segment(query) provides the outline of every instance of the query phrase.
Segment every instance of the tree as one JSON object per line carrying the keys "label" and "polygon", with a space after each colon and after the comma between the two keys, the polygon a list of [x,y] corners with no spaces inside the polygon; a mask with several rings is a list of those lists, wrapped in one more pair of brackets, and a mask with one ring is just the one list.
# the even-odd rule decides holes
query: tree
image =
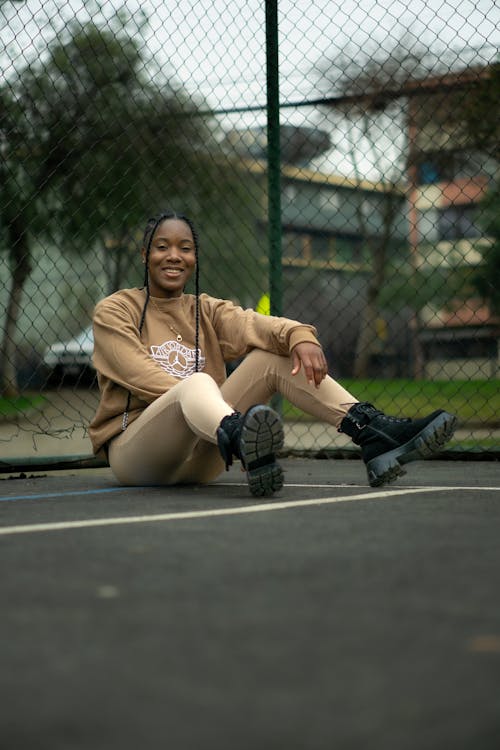
{"label": "tree", "polygon": [[484,211],[481,222],[491,243],[485,244],[482,250],[482,262],[474,271],[471,278],[472,285],[479,294],[488,304],[493,314],[500,315],[500,183],[495,188],[489,192],[483,202]]}
{"label": "tree", "polygon": [[35,141],[39,190],[50,188],[52,196],[51,214],[60,230],[71,234],[82,246],[99,239],[107,249],[126,245],[130,230],[143,223],[145,212],[154,212],[163,203],[165,192],[177,198],[192,193],[193,168],[204,156],[207,163],[214,143],[207,120],[197,116],[197,108],[182,89],[176,89],[165,80],[160,87],[150,81],[136,41],[129,37],[123,27],[111,32],[89,24],[82,29],[76,27],[68,41],[53,48],[48,62],[25,71],[21,84],[18,100],[29,118],[29,125],[35,133],[44,134]]}
{"label": "tree", "polygon": [[482,152],[488,154],[496,161],[497,165],[500,164],[500,61],[484,68],[469,91],[462,101],[462,117],[466,132],[469,144]]}
{"label": "tree", "polygon": [[338,135],[336,148],[351,165],[352,172],[358,181],[364,180],[369,169],[376,175],[383,198],[382,226],[376,228],[371,225],[371,217],[365,214],[360,203],[357,215],[357,227],[362,240],[368,270],[364,307],[360,318],[353,375],[360,378],[368,376],[369,365],[377,343],[376,325],[380,315],[380,297],[390,271],[395,223],[400,214],[403,186],[406,180],[408,151],[407,101],[403,93],[406,86],[419,77],[424,69],[424,52],[415,48],[410,52],[403,40],[389,52],[361,59],[343,53],[335,65],[323,63],[326,78],[335,89],[339,102],[330,114],[334,119]]}
{"label": "tree", "polygon": [[[485,70],[486,74],[477,82],[472,95],[465,100],[463,110],[464,123],[468,140],[476,149],[489,156],[498,171],[500,164],[500,62]],[[493,313],[500,315],[500,183],[497,179],[492,185],[481,205],[482,212],[479,222],[491,243],[484,243],[481,249],[482,263],[475,269],[471,279],[473,287],[489,305]]]}
{"label": "tree", "polygon": [[22,302],[22,293],[25,281],[31,272],[31,254],[28,230],[34,205],[29,199],[33,192],[32,178],[18,162],[17,155],[22,145],[28,142],[29,135],[23,113],[18,103],[8,90],[1,90],[0,95],[0,130],[2,157],[0,164],[0,179],[3,186],[0,198],[1,234],[2,245],[7,248],[11,273],[10,286],[4,324],[0,361],[2,372],[2,390],[5,396],[14,396],[17,392],[15,361],[15,333]]}
{"label": "tree", "polygon": [[18,80],[0,87],[0,136],[4,159],[0,168],[3,188],[0,206],[0,230],[9,255],[11,282],[1,350],[3,393],[16,393],[15,361],[15,339],[24,286],[31,270],[33,235],[70,247],[72,252],[84,252],[89,246],[101,246],[108,268],[108,292],[119,286],[124,262],[137,247],[137,230],[148,216],[167,205],[174,208],[198,205],[197,216],[220,213],[221,190],[237,216],[244,202],[239,178],[218,148],[210,117],[199,114],[204,102],[194,103],[182,88],[159,76],[156,83],[149,77],[137,41],[127,33],[126,24],[118,15],[104,30],[91,23],[84,26],[72,25],[63,40],[52,43],[48,57],[23,70]]}
{"label": "tree", "polygon": [[[387,245],[393,233],[395,213],[390,210],[391,201],[388,202],[383,231],[371,236],[367,232],[368,224],[360,219],[359,226],[368,251],[370,272],[356,350],[355,375],[365,377],[376,337],[374,327],[381,306],[393,306],[388,293],[399,288],[395,296],[401,300],[404,296],[413,312],[410,328],[412,332],[414,376],[419,377],[424,369],[418,337],[419,315],[425,300],[436,303],[441,296],[432,281],[422,290],[418,288],[424,277],[419,268],[421,246],[426,243],[417,231],[417,210],[414,197],[421,182],[430,182],[435,178],[422,179],[424,169],[430,165],[443,175],[442,180],[450,180],[475,149],[498,162],[500,117],[498,65],[469,67],[454,71],[452,63],[446,65],[445,57],[438,61],[429,56],[426,50],[415,48],[410,52],[403,40],[389,54],[363,58],[360,63],[344,58],[334,67],[338,74],[336,111],[339,132],[343,133],[344,155],[348,157],[354,174],[359,178],[366,176],[367,162],[390,194],[398,185],[407,187],[409,201],[409,264],[406,272],[400,268],[392,279],[391,258]],[[470,275],[461,268],[449,268],[445,289],[462,297],[470,296]],[[491,248],[486,253],[489,260],[482,265],[479,274],[489,272],[497,257]],[[359,163],[360,154],[372,156],[361,169]],[[483,290],[489,282],[485,275]]]}

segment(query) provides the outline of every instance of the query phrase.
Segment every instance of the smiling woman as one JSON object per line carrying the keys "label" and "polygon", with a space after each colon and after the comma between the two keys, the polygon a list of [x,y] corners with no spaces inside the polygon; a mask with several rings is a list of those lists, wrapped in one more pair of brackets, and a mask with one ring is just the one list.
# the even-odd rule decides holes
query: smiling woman
{"label": "smiling woman", "polygon": [[[95,453],[106,451],[113,472],[122,484],[187,484],[210,482],[237,457],[246,471],[250,492],[255,495],[270,495],[282,487],[284,475],[275,457],[285,441],[280,416],[265,404],[278,392],[300,409],[339,428],[361,446],[371,486],[379,486],[404,474],[402,464],[425,456],[445,444],[453,432],[455,417],[442,410],[417,420],[388,417],[369,403],[362,403],[328,375],[326,359],[313,327],[300,322],[241,309],[231,301],[214,298],[199,291],[199,242],[192,222],[183,215],[165,212],[147,222],[141,254],[145,267],[144,288],[119,291],[97,304],[94,316],[95,362],[101,394],[100,404],[89,430]],[[242,358],[242,363],[227,377],[226,362]],[[184,294],[184,287],[194,272],[195,294]]]}

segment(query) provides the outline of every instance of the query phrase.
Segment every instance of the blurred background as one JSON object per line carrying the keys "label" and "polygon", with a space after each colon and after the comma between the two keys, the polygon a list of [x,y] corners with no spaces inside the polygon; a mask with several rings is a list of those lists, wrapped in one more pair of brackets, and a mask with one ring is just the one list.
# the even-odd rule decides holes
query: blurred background
{"label": "blurred background", "polygon": [[[457,414],[461,424],[450,450],[482,457],[500,454],[500,62],[500,6],[493,0],[208,0],[158,1],[0,0],[0,455],[6,460],[85,455],[91,453],[86,431],[98,399],[92,356],[91,316],[96,301],[119,288],[142,285],[140,250],[146,220],[164,207],[184,212],[194,221],[200,236],[200,276],[203,290],[262,312],[283,315],[316,325],[334,376],[362,400],[373,401],[389,413],[414,417],[443,406]],[[344,450],[343,437],[283,402],[287,449],[308,452]]]}

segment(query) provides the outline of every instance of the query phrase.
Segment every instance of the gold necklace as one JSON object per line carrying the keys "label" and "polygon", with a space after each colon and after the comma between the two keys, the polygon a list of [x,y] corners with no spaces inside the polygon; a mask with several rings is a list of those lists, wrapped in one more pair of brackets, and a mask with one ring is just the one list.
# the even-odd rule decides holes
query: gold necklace
{"label": "gold necklace", "polygon": [[[179,331],[172,326],[167,320],[167,324],[171,330],[176,336],[176,340],[181,343],[183,340],[182,336]],[[164,314],[164,311],[163,311],[159,308],[155,302],[153,297],[150,296],[150,300],[155,308],[160,314]]]}

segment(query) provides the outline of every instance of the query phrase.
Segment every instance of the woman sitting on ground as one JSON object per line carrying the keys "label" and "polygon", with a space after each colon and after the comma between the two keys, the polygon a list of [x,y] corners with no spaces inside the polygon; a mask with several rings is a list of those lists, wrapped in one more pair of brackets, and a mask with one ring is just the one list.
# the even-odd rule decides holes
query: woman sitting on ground
{"label": "woman sitting on ground", "polygon": [[[456,418],[442,409],[418,420],[389,417],[368,402],[360,402],[328,374],[326,358],[312,326],[281,317],[266,316],[199,292],[199,242],[194,226],[186,216],[167,212],[147,221],[141,254],[145,269],[144,288],[124,289],[98,302],[94,316],[94,362],[98,375],[101,400],[89,431],[95,454],[104,449],[117,480],[126,485],[201,483],[212,481],[238,457],[246,473],[251,494],[269,496],[283,486],[283,474],[275,456],[284,444],[281,417],[266,404],[278,392],[303,411],[338,428],[360,446],[371,486],[380,486],[404,474],[403,465],[439,450],[452,436]],[[226,378],[226,362],[243,357],[241,364]],[[191,275],[195,274],[195,295],[183,293]]]}

